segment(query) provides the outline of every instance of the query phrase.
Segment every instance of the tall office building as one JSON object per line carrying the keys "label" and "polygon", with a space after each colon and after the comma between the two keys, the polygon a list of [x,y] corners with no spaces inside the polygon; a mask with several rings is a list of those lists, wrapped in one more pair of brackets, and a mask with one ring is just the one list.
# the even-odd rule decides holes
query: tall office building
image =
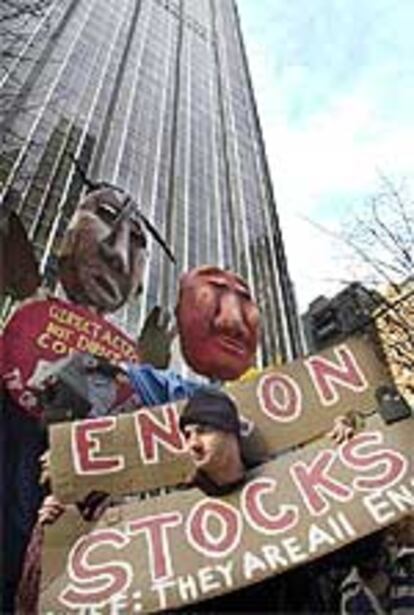
{"label": "tall office building", "polygon": [[66,153],[72,152],[94,180],[103,179],[128,190],[171,245],[178,259],[174,268],[155,244],[151,244],[143,295],[137,304],[130,304],[116,316],[121,325],[135,331],[150,308],[157,303],[174,307],[177,275],[193,266],[209,263],[237,270],[253,288],[264,318],[260,363],[292,359],[300,350],[299,326],[246,58],[235,0],[39,0],[37,10],[15,16],[20,22],[17,29],[9,22],[9,35],[18,30],[19,36],[11,37],[1,77],[4,137],[0,170],[5,199],[12,199],[36,248],[43,273],[53,279],[55,255],[60,238],[82,192],[82,183]]}

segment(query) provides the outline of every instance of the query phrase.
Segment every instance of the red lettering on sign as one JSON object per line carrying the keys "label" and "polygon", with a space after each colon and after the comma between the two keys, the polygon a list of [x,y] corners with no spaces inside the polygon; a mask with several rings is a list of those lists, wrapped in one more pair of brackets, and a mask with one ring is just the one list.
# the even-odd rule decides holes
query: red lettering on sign
{"label": "red lettering on sign", "polygon": [[345,443],[340,450],[340,455],[343,463],[354,470],[366,470],[375,472],[375,476],[363,477],[356,476],[353,481],[353,487],[358,490],[363,491],[369,491],[388,488],[398,482],[408,470],[408,461],[403,455],[398,452],[388,448],[381,448],[375,451],[363,451],[373,445],[383,444],[383,434],[380,432],[365,432],[354,436],[351,440]]}
{"label": "red lettering on sign", "polygon": [[362,371],[358,365],[355,357],[347,345],[343,344],[333,350],[337,360],[337,364],[324,357],[319,355],[315,355],[310,357],[304,361],[306,367],[319,396],[321,403],[326,406],[332,405],[337,402],[339,398],[338,387],[342,387],[348,390],[359,393],[364,391],[368,388],[368,384]]}
{"label": "red lettering on sign", "polygon": [[[232,552],[239,544],[241,535],[242,525],[240,512],[234,507],[227,503],[218,500],[208,499],[199,501],[192,510],[187,520],[186,529],[188,539],[190,543],[196,550],[204,555],[211,557],[222,557]],[[211,519],[220,525],[220,530],[218,534],[213,532],[209,525]]]}
{"label": "red lettering on sign", "polygon": [[184,450],[184,446],[181,433],[178,427],[178,414],[175,406],[165,406],[161,411],[163,422],[161,422],[148,409],[143,409],[136,413],[135,418],[135,425],[143,462],[147,464],[155,463],[159,463],[159,451],[160,445],[174,453],[182,453]]}
{"label": "red lettering on sign", "polygon": [[300,492],[305,504],[312,515],[320,515],[326,513],[330,508],[330,504],[327,496],[337,501],[344,502],[350,499],[353,493],[352,489],[346,485],[338,481],[328,474],[335,458],[335,453],[330,450],[323,450],[318,453],[312,461],[308,462],[298,461],[291,466],[290,471],[292,478]]}
{"label": "red lettering on sign", "polygon": [[105,563],[95,564],[90,563],[88,559],[92,552],[100,547],[121,549],[128,544],[129,539],[120,532],[113,529],[102,529],[83,536],[75,543],[69,555],[68,562],[68,575],[71,581],[59,595],[59,600],[66,606],[70,608],[76,608],[98,606],[102,606],[110,601],[113,595],[123,592],[130,586],[133,577],[130,563],[110,561],[106,558]]}
{"label": "red lettering on sign", "polygon": [[73,423],[71,431],[71,440],[73,461],[76,472],[80,475],[89,474],[94,475],[120,471],[125,468],[125,460],[122,455],[108,456],[97,456],[101,450],[101,444],[97,435],[116,429],[116,417],[105,417],[102,418]]}
{"label": "red lettering on sign", "polygon": [[150,563],[151,576],[153,581],[157,581],[171,577],[173,574],[172,564],[167,532],[167,528],[176,527],[182,523],[182,514],[178,511],[166,513],[162,513],[137,519],[127,524],[127,531],[131,535],[143,532],[147,541]]}
{"label": "red lettering on sign", "polygon": [[267,493],[272,493],[276,490],[277,480],[266,477],[260,477],[248,483],[244,489],[241,498],[241,503],[244,515],[251,526],[256,530],[264,534],[274,534],[292,529],[298,523],[298,515],[297,506],[285,504],[280,504],[278,514],[271,514],[264,509],[263,502],[263,495]]}
{"label": "red lettering on sign", "polygon": [[277,422],[286,423],[296,420],[302,414],[302,393],[295,380],[286,374],[269,374],[262,377],[259,381],[257,389],[257,395],[262,410],[268,417]]}

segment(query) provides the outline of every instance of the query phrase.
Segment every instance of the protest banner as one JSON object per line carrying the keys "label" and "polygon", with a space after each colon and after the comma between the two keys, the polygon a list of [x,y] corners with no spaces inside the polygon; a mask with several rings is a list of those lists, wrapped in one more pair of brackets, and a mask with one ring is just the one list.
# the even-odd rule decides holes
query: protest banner
{"label": "protest banner", "polygon": [[[375,391],[379,385],[389,382],[389,376],[372,345],[363,338],[352,338],[345,343],[321,353],[301,359],[275,369],[267,369],[254,380],[234,385],[226,389],[235,401],[243,421],[245,436],[243,446],[246,458],[265,460],[269,455],[315,438],[330,429],[336,416],[352,411],[365,415],[374,412],[376,408]],[[118,495],[177,484],[188,474],[189,463],[184,454],[184,442],[178,427],[178,416],[184,402],[149,409],[145,408],[117,417],[106,416],[98,419],[59,424],[50,429],[52,482],[55,493],[64,502],[76,501],[92,490],[101,490]]]}
{"label": "protest banner", "polygon": [[378,415],[368,419],[366,428],[337,448],[324,438],[285,454],[251,472],[245,484],[227,496],[211,498],[194,488],[147,500],[109,508],[97,522],[84,522],[74,508],[46,531],[43,564],[40,612],[57,613],[81,612],[85,613],[150,612],[189,604],[243,587],[311,561],[396,521],[414,511],[414,490],[412,444],[414,436],[414,417],[386,426]]}
{"label": "protest banner", "polygon": [[[114,363],[125,361],[138,362],[137,350],[132,341],[112,324],[82,306],[59,299],[51,299],[32,300],[21,306],[8,321],[3,333],[3,363],[2,370],[5,386],[11,396],[28,414],[39,417],[44,413],[36,395],[37,391],[32,389],[31,381],[35,373],[42,365],[54,362],[66,356],[73,351],[90,353],[98,357],[102,357]],[[121,402],[126,393],[120,391],[117,403]]]}

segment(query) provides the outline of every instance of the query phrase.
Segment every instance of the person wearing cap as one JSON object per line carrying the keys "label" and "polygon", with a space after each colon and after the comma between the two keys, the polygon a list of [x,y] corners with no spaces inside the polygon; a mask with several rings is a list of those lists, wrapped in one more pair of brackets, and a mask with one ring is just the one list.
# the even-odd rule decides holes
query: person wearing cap
{"label": "person wearing cap", "polygon": [[179,426],[184,438],[187,451],[194,465],[194,472],[187,482],[188,486],[197,486],[209,495],[225,495],[243,484],[245,479],[245,466],[242,455],[241,444],[240,422],[236,406],[229,396],[218,390],[206,388],[196,391],[184,408],[179,420]]}

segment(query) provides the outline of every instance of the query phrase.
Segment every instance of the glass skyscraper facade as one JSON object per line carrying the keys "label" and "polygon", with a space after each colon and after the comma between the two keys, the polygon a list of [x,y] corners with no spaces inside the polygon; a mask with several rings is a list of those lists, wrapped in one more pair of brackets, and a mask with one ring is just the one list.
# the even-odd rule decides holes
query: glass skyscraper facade
{"label": "glass skyscraper facade", "polygon": [[212,264],[236,270],[249,282],[259,304],[264,322],[259,364],[289,360],[300,352],[299,324],[263,144],[235,0],[53,0],[19,24],[20,37],[11,42],[12,53],[8,53],[1,73],[3,141],[0,168],[3,198],[13,201],[35,246],[43,274],[53,281],[55,257],[64,230],[84,188],[67,152],[77,157],[91,178],[109,181],[129,191],[171,246],[178,261],[174,268],[155,244],[150,245],[143,295],[136,304],[130,303],[115,316],[120,325],[135,332],[153,304],[174,307],[179,273],[199,264]]}

